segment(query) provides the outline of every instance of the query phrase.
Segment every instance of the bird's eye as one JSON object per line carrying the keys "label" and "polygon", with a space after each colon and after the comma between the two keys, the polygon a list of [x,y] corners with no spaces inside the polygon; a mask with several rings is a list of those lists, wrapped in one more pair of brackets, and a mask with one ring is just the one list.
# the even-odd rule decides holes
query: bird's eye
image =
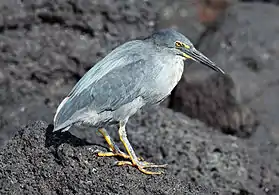
{"label": "bird's eye", "polygon": [[182,43],[178,41],[176,42],[175,43],[176,48],[177,47],[181,47],[182,45]]}

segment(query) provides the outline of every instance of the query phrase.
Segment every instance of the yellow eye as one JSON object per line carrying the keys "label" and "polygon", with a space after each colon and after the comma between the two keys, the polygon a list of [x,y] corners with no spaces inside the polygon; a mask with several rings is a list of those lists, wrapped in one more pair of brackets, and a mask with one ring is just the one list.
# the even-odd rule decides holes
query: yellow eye
{"label": "yellow eye", "polygon": [[175,41],[175,46],[178,47],[182,47],[182,43],[178,41],[176,43]]}

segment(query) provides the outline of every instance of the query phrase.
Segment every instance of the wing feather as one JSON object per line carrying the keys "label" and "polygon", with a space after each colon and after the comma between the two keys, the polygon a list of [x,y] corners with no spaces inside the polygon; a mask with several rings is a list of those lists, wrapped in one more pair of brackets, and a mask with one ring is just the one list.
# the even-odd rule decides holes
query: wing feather
{"label": "wing feather", "polygon": [[[137,98],[137,97],[146,95],[145,94],[148,81],[148,75],[152,73],[152,68],[146,63],[148,55],[142,55],[138,54],[138,48],[134,50],[130,48],[125,54],[121,52],[113,52],[101,62],[87,72],[76,85],[70,93],[67,100],[62,107],[56,117],[55,126],[57,127],[64,124],[61,128],[76,122],[78,119],[73,118],[74,114],[88,107],[98,113],[106,111],[113,111]],[[115,61],[110,60],[115,58]]]}

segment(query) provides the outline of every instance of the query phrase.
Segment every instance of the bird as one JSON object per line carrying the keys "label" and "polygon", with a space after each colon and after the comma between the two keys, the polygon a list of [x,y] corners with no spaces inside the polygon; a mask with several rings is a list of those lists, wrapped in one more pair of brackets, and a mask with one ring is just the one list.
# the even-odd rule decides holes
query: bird
{"label": "bird", "polygon": [[[85,73],[83,77],[79,80],[66,97],[62,101],[57,108],[53,121],[54,127],[53,131],[67,131],[72,127],[92,127],[102,134],[109,147],[110,152],[97,152],[98,157],[118,157],[124,159],[120,161],[116,161],[116,165],[122,166],[126,165],[135,167],[144,174],[160,174],[164,171],[155,171],[149,170],[155,168],[166,168],[167,164],[159,165],[148,162],[137,156],[131,144],[128,139],[126,131],[126,125],[130,117],[140,110],[160,103],[169,96],[171,92],[178,83],[182,76],[185,64],[190,60],[198,62],[222,74],[226,73],[202,53],[196,49],[189,39],[175,29],[169,28],[159,30],[145,37],[128,41],[119,46],[114,49]],[[118,125],[118,134],[126,152],[121,151],[107,131],[107,127],[113,125]]]}

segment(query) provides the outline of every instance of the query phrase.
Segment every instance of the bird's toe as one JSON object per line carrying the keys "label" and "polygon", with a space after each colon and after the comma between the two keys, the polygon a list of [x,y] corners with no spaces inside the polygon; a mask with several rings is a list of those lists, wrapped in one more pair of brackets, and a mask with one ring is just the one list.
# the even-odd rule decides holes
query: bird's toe
{"label": "bird's toe", "polygon": [[162,171],[157,172],[151,171],[146,170],[146,168],[166,168],[167,164],[161,165],[157,165],[153,163],[150,163],[145,161],[134,163],[130,161],[119,161],[115,162],[115,165],[120,166],[125,166],[125,165],[137,167],[138,169],[139,170],[144,173],[150,175],[161,174],[165,172]]}
{"label": "bird's toe", "polygon": [[157,175],[165,173],[162,171],[155,172],[153,171],[149,171],[145,169],[146,167],[141,166],[137,166],[138,169],[142,172],[148,175]]}
{"label": "bird's toe", "polygon": [[140,166],[141,166],[145,168],[166,168],[167,166],[167,164],[158,165],[156,164],[144,161],[142,161],[141,163],[140,161]]}
{"label": "bird's toe", "polygon": [[99,152],[101,151],[97,152],[97,156],[102,157],[121,157],[125,159],[130,159],[130,156],[129,155],[124,153],[125,152]]}

